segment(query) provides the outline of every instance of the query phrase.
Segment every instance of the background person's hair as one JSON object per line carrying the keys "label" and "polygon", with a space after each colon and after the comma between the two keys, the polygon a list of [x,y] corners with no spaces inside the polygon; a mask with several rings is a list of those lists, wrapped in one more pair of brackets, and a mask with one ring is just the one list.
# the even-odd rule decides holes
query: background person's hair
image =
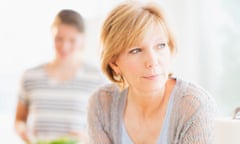
{"label": "background person's hair", "polygon": [[101,57],[101,64],[103,72],[105,73],[110,80],[120,85],[120,86],[124,86],[126,82],[121,75],[115,73],[113,69],[110,67],[109,63],[117,58],[121,52],[123,52],[125,49],[140,43],[144,38],[145,34],[147,33],[149,29],[157,24],[161,24],[165,30],[168,37],[168,46],[173,54],[176,50],[175,45],[175,41],[167,24],[162,11],[160,7],[155,3],[143,3],[136,1],[126,1],[114,8],[109,14],[103,24],[101,34],[101,42],[102,46]]}
{"label": "background person's hair", "polygon": [[52,28],[53,28],[61,24],[65,24],[70,25],[74,27],[80,32],[85,32],[85,29],[84,20],[81,14],[73,10],[68,9],[64,9],[62,10],[56,15],[54,20],[52,24]]}

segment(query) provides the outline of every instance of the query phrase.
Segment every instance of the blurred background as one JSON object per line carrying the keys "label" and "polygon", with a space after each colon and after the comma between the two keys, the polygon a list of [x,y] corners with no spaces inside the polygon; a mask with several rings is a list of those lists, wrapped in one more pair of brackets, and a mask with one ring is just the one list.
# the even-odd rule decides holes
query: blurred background
{"label": "blurred background", "polygon": [[[227,117],[232,116],[234,109],[240,105],[240,95],[239,91],[240,79],[238,75],[240,72],[240,8],[239,10],[240,1],[236,0],[161,0],[154,0],[159,2],[164,11],[170,26],[176,38],[178,50],[173,71],[176,75],[190,81],[198,83],[212,94],[216,100],[222,117]],[[48,61],[52,59],[54,52],[51,35],[50,26],[54,17],[58,11],[64,8],[73,9],[81,13],[85,19],[87,30],[87,41],[84,55],[86,60],[94,65],[99,66],[99,35],[101,24],[108,11],[115,5],[123,0],[50,0],[52,1],[44,0],[39,1],[29,0],[0,0],[0,96],[0,135],[1,143],[17,144],[22,142],[15,133],[13,126],[20,78],[23,72],[29,68]],[[140,0],[144,2],[149,0]]]}

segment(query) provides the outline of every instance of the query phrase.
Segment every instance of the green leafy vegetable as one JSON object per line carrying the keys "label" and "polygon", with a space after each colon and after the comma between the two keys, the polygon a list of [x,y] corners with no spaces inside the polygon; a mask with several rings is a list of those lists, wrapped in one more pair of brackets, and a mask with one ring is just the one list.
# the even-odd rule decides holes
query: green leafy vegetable
{"label": "green leafy vegetable", "polygon": [[39,141],[35,144],[79,144],[79,143],[76,139],[68,137],[63,137],[50,141]]}

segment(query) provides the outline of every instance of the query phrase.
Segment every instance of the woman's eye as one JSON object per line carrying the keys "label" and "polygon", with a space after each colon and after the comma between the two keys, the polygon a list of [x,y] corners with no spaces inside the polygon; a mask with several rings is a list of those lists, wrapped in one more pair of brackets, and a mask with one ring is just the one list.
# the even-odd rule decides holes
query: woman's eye
{"label": "woman's eye", "polygon": [[159,45],[158,43],[158,48],[160,48],[161,49],[166,47],[167,45],[167,43],[160,43]]}
{"label": "woman's eye", "polygon": [[128,53],[132,54],[135,54],[141,52],[141,49],[139,48],[137,48],[132,50]]}

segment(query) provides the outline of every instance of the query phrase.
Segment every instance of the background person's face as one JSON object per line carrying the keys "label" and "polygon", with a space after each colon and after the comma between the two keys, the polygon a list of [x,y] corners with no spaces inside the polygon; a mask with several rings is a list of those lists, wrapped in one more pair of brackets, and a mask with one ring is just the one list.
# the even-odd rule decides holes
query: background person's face
{"label": "background person's face", "polygon": [[76,57],[76,56],[80,56],[80,53],[83,48],[84,39],[83,38],[83,34],[82,34],[73,26],[65,24],[60,24],[60,25],[54,28],[53,31],[54,41],[56,53],[56,57],[59,59],[63,60]]}

